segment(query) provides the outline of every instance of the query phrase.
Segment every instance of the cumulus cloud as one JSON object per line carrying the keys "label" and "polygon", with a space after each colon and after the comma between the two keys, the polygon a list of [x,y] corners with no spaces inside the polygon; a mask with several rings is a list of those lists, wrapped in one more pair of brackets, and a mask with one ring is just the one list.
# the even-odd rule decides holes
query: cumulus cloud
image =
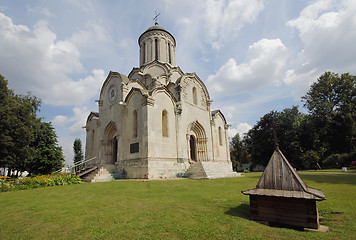
{"label": "cumulus cloud", "polygon": [[279,80],[281,77],[281,70],[285,65],[288,55],[287,49],[280,39],[263,39],[251,45],[248,50],[246,62],[238,65],[234,58],[230,58],[217,72],[217,73],[208,77],[207,82],[208,87],[213,96],[229,96],[260,88],[260,87],[270,83],[279,84]]}
{"label": "cumulus cloud", "polygon": [[298,92],[305,92],[309,86],[310,82],[315,81],[317,77],[326,71],[343,72],[350,72],[355,74],[356,64],[356,49],[354,45],[356,41],[356,32],[353,30],[356,29],[356,2],[349,0],[331,0],[327,1],[323,0],[319,0],[309,5],[301,11],[300,15],[296,19],[290,20],[286,25],[299,31],[299,36],[304,45],[302,50],[296,59],[294,68],[287,71],[284,81],[287,84],[293,85],[297,87]]}
{"label": "cumulus cloud", "polygon": [[190,71],[202,72],[200,60],[207,62],[212,61],[211,54],[211,49],[218,51],[224,48],[226,45],[235,43],[237,37],[244,26],[254,23],[259,15],[265,7],[263,0],[223,0],[219,1],[213,0],[198,0],[194,1],[186,0],[181,0],[178,5],[173,1],[165,0],[165,14],[176,20],[176,32],[172,32],[179,40],[179,47],[177,47],[177,61],[181,66]]}
{"label": "cumulus cloud", "polygon": [[85,125],[86,119],[88,116],[90,111],[89,111],[87,107],[84,106],[80,107],[76,107],[72,108],[73,114],[72,116],[67,116],[59,115],[55,116],[53,120],[51,120],[52,124],[56,126],[57,127],[65,126],[66,128],[68,125],[70,135],[75,136],[77,136],[83,134],[84,132],[82,128]]}
{"label": "cumulus cloud", "polygon": [[259,13],[263,10],[264,6],[263,1],[253,0],[241,0],[219,1],[209,0],[205,2],[205,14],[201,15],[204,22],[204,24],[200,24],[205,28],[207,35],[206,41],[212,45],[216,49],[220,49],[221,45],[228,39],[232,39],[236,36],[239,31],[245,24],[249,24],[255,21]]}
{"label": "cumulus cloud", "polygon": [[72,110],[73,114],[70,116],[58,115],[53,118],[52,123],[58,132],[58,139],[59,143],[62,147],[66,160],[66,164],[72,164],[73,154],[73,143],[76,137],[82,139],[82,146],[84,151],[85,145],[85,131],[82,127],[84,126],[89,113],[90,112],[87,107],[83,106],[81,107],[74,107]]}
{"label": "cumulus cloud", "polygon": [[232,138],[238,133],[240,137],[241,140],[245,134],[253,127],[251,126],[247,123],[239,123],[235,128],[231,127],[230,129],[229,127],[228,135],[229,133],[229,138]]}
{"label": "cumulus cloud", "polygon": [[46,21],[41,21],[37,22],[32,30],[23,25],[17,25],[13,23],[11,18],[2,13],[0,13],[0,53],[0,71],[9,81],[9,86],[17,91],[15,92],[25,93],[29,91],[44,101],[44,103],[55,105],[75,105],[79,106],[87,101],[97,93],[103,80],[105,78],[104,71],[100,69],[93,70],[89,76],[82,78],[78,81],[71,80],[70,74],[77,73],[84,73],[85,70],[80,60],[80,53],[76,45],[72,42],[68,40],[58,40],[55,33],[51,31]]}

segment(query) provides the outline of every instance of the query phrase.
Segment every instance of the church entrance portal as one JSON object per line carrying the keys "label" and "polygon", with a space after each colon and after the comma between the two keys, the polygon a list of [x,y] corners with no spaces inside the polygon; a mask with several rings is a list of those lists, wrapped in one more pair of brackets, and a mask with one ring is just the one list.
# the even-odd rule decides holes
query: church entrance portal
{"label": "church entrance portal", "polygon": [[115,164],[117,161],[118,147],[117,130],[116,126],[114,122],[110,122],[107,126],[104,132],[104,137],[105,141],[103,143],[105,147],[105,159],[103,159],[102,163],[107,164]]}
{"label": "church entrance portal", "polygon": [[117,161],[117,156],[118,142],[116,137],[114,137],[113,142],[112,151],[113,149],[112,154],[112,163],[116,163]]}
{"label": "church entrance portal", "polygon": [[196,161],[196,143],[195,139],[193,135],[191,135],[190,138],[190,156],[192,161]]}

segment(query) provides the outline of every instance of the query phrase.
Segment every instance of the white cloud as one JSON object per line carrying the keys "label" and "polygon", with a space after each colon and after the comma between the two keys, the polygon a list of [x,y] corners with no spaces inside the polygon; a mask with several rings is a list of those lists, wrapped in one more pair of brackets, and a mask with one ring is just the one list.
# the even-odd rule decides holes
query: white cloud
{"label": "white cloud", "polygon": [[69,126],[69,131],[70,135],[75,136],[77,136],[83,134],[84,132],[82,127],[86,124],[86,120],[90,112],[87,107],[83,106],[81,107],[76,107],[72,108],[73,114],[72,116],[67,116],[59,115],[55,116],[53,120],[51,121],[54,126],[60,127],[66,125],[64,126]]}
{"label": "white cloud", "polygon": [[236,128],[229,128],[228,135],[229,133],[229,138],[232,138],[238,133],[240,137],[241,140],[245,134],[252,128],[248,123],[239,123]]}
{"label": "white cloud", "polygon": [[95,46],[98,42],[102,42],[106,43],[112,40],[110,35],[103,26],[95,22],[89,22],[85,25],[85,29],[82,29],[73,34],[68,40],[69,41],[73,43],[80,48],[82,47]]}
{"label": "white cloud", "polygon": [[56,125],[61,126],[67,123],[68,118],[67,116],[59,115],[57,116],[51,121],[53,125]]}
{"label": "white cloud", "polygon": [[324,71],[332,71],[341,73],[348,72],[355,75],[356,63],[356,48],[354,47],[356,40],[356,14],[356,1],[348,0],[327,0],[319,0],[309,5],[302,10],[298,18],[288,21],[287,26],[294,28],[299,32],[299,36],[304,45],[303,49],[295,60],[294,64],[294,68],[289,69],[284,80],[285,83],[296,87],[296,92],[306,92],[311,82],[316,81],[316,77],[320,76]]}
{"label": "white cloud", "polygon": [[230,58],[217,72],[217,73],[208,77],[207,82],[208,87],[213,95],[218,95],[222,96],[235,95],[244,92],[253,90],[270,83],[278,84],[281,77],[281,70],[285,65],[288,55],[287,49],[280,39],[262,39],[249,47],[246,62],[238,65],[234,59]]}
{"label": "white cloud", "polygon": [[36,14],[40,14],[46,17],[51,17],[55,15],[52,13],[51,12],[48,8],[38,7],[30,8],[32,7],[27,6],[27,11],[30,13]]}
{"label": "white cloud", "polygon": [[211,53],[211,49],[218,50],[222,50],[227,44],[235,45],[239,34],[242,28],[247,25],[255,22],[257,18],[264,8],[264,0],[223,0],[219,1],[213,0],[198,0],[194,1],[188,0],[181,0],[178,5],[175,1],[165,0],[165,15],[170,16],[171,19],[176,19],[176,32],[172,32],[179,40],[176,54],[177,58],[177,63],[187,71],[203,72],[201,61],[208,62],[215,61]]}
{"label": "white cloud", "polygon": [[253,0],[229,0],[225,5],[225,1],[217,1],[211,0],[206,2],[206,6],[205,13],[203,17],[205,29],[208,34],[207,42],[211,44],[215,49],[219,49],[223,43],[229,39],[235,38],[240,29],[246,24],[249,24],[255,21],[257,17],[264,7],[263,1]]}
{"label": "white cloud", "polygon": [[62,146],[66,161],[66,164],[72,164],[73,155],[73,145],[75,138],[80,138],[82,141],[82,148],[85,152],[85,129],[81,128],[85,125],[89,112],[90,112],[87,107],[83,106],[84,107],[74,107],[72,110],[74,115],[70,116],[65,116],[61,115],[55,116],[53,120],[51,121],[55,128],[58,134],[58,143]]}
{"label": "white cloud", "polygon": [[68,40],[58,40],[55,33],[50,30],[46,21],[38,21],[32,31],[26,26],[13,24],[12,19],[1,13],[0,14],[0,54],[0,71],[9,81],[9,87],[20,93],[25,93],[29,91],[44,101],[44,103],[55,105],[72,105],[79,106],[86,102],[98,92],[105,77],[104,71],[100,69],[94,69],[90,75],[79,80],[75,81],[70,78],[70,74],[77,73],[85,71],[80,60],[80,53],[76,45],[72,42]]}

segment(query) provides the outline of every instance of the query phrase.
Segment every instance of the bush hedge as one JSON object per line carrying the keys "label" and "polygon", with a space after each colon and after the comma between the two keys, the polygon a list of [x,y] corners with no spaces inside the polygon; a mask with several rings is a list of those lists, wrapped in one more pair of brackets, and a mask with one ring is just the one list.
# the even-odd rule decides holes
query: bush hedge
{"label": "bush hedge", "polygon": [[82,181],[79,177],[75,175],[65,174],[61,174],[57,175],[44,175],[32,177],[18,178],[12,178],[4,176],[0,176],[0,191],[2,192],[14,190],[20,190],[37,188],[42,187],[60,185],[77,184],[82,183]]}

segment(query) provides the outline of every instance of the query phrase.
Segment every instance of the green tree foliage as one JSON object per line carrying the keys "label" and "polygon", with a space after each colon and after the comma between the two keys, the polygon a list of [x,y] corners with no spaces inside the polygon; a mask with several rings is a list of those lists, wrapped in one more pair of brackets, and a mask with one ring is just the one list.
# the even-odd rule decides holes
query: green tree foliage
{"label": "green tree foliage", "polygon": [[26,95],[15,95],[12,90],[8,89],[6,80],[0,75],[1,94],[0,99],[1,99],[0,112],[1,116],[0,127],[0,162],[2,167],[6,167],[13,170],[24,171],[26,170],[26,162],[34,152],[34,148],[29,145],[34,139],[34,134],[33,132],[34,126],[38,120],[35,113],[39,110],[40,104],[40,100],[30,94]]}
{"label": "green tree foliage", "polygon": [[[41,124],[41,119],[36,115],[39,110],[41,101],[31,94],[23,95],[17,95],[10,89],[8,89],[8,81],[0,74],[0,156],[0,167],[5,167],[9,170],[23,171],[28,170],[33,162],[33,158],[37,153],[37,147],[38,129]],[[51,135],[56,139],[56,136]]]}
{"label": "green tree foliage", "polygon": [[35,151],[34,155],[27,164],[28,168],[27,169],[31,175],[45,174],[49,174],[62,168],[63,167],[64,159],[62,149],[58,144],[57,140],[57,136],[53,127],[50,123],[44,122],[40,122],[35,129],[35,138],[31,145],[34,147]]}
{"label": "green tree foliage", "polygon": [[74,153],[74,158],[73,160],[74,164],[83,160],[82,145],[81,140],[78,138],[77,137],[74,141],[73,147]]}
{"label": "green tree foliage", "polygon": [[266,166],[275,148],[277,139],[280,147],[288,159],[294,166],[299,168],[303,166],[300,157],[302,153],[300,146],[299,135],[300,124],[304,114],[299,113],[298,107],[294,106],[291,108],[284,109],[283,112],[273,111],[263,116],[257,124],[249,131],[244,139],[252,159],[253,165],[260,164]]}
{"label": "green tree foliage", "polygon": [[247,163],[251,161],[251,158],[243,141],[240,140],[240,137],[238,133],[232,138],[232,140],[230,144],[230,154],[233,167],[234,171],[237,171],[239,168],[240,164],[245,163]]}
{"label": "green tree foliage", "polygon": [[260,120],[248,133],[243,141],[252,157],[253,164],[259,164],[266,165],[274,149],[274,131],[276,134],[280,147],[284,154],[294,167],[301,168],[317,168],[323,164],[328,167],[335,167],[348,166],[356,155],[356,76],[352,76],[347,73],[340,76],[337,74],[329,72],[324,72],[310,88],[306,95],[302,98],[305,107],[309,110],[309,114],[303,114],[299,112],[297,107],[286,109],[281,112],[273,111],[263,116]]}
{"label": "green tree foliage", "polygon": [[340,75],[330,72],[326,72],[319,77],[317,82],[313,84],[308,92],[302,99],[305,103],[304,106],[308,108],[311,118],[310,124],[315,129],[314,136],[315,139],[314,146],[319,149],[326,149],[325,154],[329,155],[337,153],[341,153],[354,152],[356,147],[356,143],[355,139],[356,135],[356,76],[352,76],[347,73]]}

